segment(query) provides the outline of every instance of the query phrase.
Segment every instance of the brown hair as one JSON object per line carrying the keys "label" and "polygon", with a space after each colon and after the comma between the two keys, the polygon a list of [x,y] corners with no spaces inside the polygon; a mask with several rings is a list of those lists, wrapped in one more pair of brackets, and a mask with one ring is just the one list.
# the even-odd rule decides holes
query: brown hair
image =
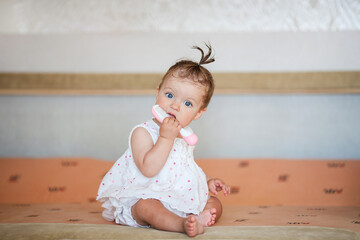
{"label": "brown hair", "polygon": [[207,107],[213,94],[215,86],[213,78],[210,72],[206,68],[200,65],[207,64],[216,61],[212,56],[211,58],[212,49],[210,44],[205,44],[208,49],[208,53],[204,56],[204,52],[201,48],[197,46],[193,46],[193,49],[198,49],[201,53],[201,58],[199,63],[189,60],[183,60],[179,61],[169,68],[165,75],[164,75],[158,89],[161,89],[161,87],[164,82],[169,76],[173,76],[177,73],[177,77],[191,79],[194,83],[202,85],[206,87],[206,91],[203,98],[203,104],[200,109],[203,109]]}

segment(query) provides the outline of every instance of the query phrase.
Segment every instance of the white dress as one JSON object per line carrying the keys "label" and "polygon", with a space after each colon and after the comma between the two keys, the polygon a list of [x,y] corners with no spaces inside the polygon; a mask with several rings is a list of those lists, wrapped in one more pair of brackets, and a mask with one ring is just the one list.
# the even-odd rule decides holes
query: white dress
{"label": "white dress", "polygon": [[160,200],[167,209],[182,217],[191,214],[197,215],[203,211],[209,197],[206,176],[200,167],[195,163],[193,155],[194,147],[190,146],[181,138],[176,138],[172,149],[164,166],[156,176],[149,178],[142,175],[135,164],[132,155],[131,144],[130,144],[132,132],[138,127],[142,127],[146,129],[151,136],[154,143],[156,142],[159,136],[159,127],[152,119],[142,124],[136,126],[131,132],[129,139],[129,147],[121,157],[116,162],[110,170],[104,177],[101,183],[98,191],[97,200],[103,202],[104,211],[103,216],[106,220],[113,221],[117,223],[132,226],[141,226],[132,218],[131,211],[131,207],[140,199],[148,199],[148,198]]}

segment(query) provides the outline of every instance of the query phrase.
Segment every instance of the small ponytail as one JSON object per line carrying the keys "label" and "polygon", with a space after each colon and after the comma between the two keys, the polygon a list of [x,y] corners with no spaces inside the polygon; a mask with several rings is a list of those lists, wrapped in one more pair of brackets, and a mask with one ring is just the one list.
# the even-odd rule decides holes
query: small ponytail
{"label": "small ponytail", "polygon": [[204,51],[201,48],[197,46],[193,46],[193,49],[198,49],[201,53],[201,58],[198,64],[199,66],[202,65],[211,63],[215,61],[215,60],[212,56],[211,58],[212,50],[211,45],[206,43],[205,42],[205,46],[208,48],[208,52],[205,57],[204,55]]}

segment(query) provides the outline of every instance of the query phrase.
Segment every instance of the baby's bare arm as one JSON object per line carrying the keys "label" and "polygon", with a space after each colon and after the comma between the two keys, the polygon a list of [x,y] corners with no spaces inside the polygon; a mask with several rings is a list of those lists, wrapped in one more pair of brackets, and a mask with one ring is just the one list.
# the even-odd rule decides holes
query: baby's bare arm
{"label": "baby's bare arm", "polygon": [[135,129],[132,135],[131,140],[131,145],[134,159],[135,163],[142,174],[147,177],[152,177],[156,175],[163,167],[166,162],[173,145],[174,140],[179,133],[181,127],[173,121],[170,121],[166,118],[160,128],[160,135],[156,143],[154,145],[150,134],[143,128],[139,128]]}

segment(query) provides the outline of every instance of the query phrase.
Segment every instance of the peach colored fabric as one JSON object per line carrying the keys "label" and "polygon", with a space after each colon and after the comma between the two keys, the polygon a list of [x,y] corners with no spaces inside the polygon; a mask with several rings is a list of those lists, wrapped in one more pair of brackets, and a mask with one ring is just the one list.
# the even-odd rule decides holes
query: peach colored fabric
{"label": "peach colored fabric", "polygon": [[[252,160],[236,159],[202,159],[197,161],[199,165],[208,175],[221,178],[230,185],[233,194],[226,198],[220,196],[224,204],[229,205],[295,205],[312,206],[316,205],[327,206],[360,206],[360,160],[355,161],[327,160],[322,161],[308,160],[287,160],[265,159]],[[0,203],[44,203],[67,202],[91,202],[95,201],[97,190],[102,178],[114,163],[112,162],[83,158],[63,158],[41,159],[3,158],[0,161]]]}
{"label": "peach colored fabric", "polygon": [[197,162],[209,176],[218,176],[231,185],[233,194],[227,198],[221,198],[225,204],[238,205],[281,205],[286,206],[291,205],[314,206],[360,206],[360,160],[349,161],[339,160],[279,160],[275,159],[243,160],[231,160],[227,159],[217,160],[205,159]]}
{"label": "peach colored fabric", "polygon": [[63,202],[90,202],[95,201],[97,190],[101,179],[109,169],[113,163],[109,162],[92,159],[78,158],[62,158],[40,159],[4,158],[0,160],[0,203],[40,203]]}

